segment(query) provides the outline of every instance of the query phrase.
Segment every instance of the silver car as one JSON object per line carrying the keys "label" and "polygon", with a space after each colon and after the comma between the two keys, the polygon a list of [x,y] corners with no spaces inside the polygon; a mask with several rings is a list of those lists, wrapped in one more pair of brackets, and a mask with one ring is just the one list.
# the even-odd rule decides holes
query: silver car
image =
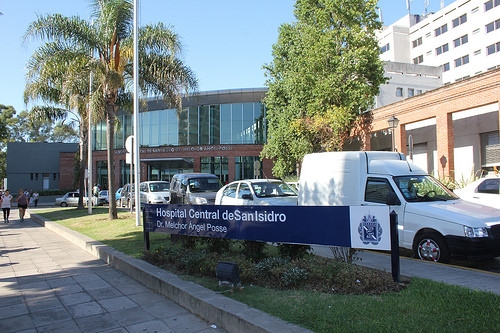
{"label": "silver car", "polygon": [[[57,198],[55,200],[55,205],[58,206],[65,207],[72,206],[77,207],[78,205],[79,196],[80,192],[67,192],[63,197]],[[84,205],[87,205],[88,200],[89,199],[85,196],[84,195],[83,200]]]}
{"label": "silver car", "polygon": [[170,200],[170,183],[167,181],[146,181],[140,183],[139,192],[140,190],[140,199],[141,203],[156,204],[168,204]]}

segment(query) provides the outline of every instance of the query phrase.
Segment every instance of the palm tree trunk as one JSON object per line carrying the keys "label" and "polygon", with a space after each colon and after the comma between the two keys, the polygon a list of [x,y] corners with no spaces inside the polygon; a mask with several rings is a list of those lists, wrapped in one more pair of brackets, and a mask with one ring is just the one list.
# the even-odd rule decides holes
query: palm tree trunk
{"label": "palm tree trunk", "polygon": [[117,212],[116,201],[114,197],[114,193],[116,192],[114,184],[115,175],[114,164],[114,136],[115,114],[115,108],[114,104],[108,104],[106,107],[107,139],[107,150],[108,172],[108,197],[110,198],[109,203],[109,219],[113,220],[118,218]]}

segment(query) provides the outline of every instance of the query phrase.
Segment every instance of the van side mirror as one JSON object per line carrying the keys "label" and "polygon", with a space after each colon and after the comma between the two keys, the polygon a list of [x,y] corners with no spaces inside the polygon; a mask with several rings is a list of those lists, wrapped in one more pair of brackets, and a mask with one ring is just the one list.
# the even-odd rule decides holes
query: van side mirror
{"label": "van side mirror", "polygon": [[389,192],[386,197],[386,204],[389,205],[393,206],[396,205],[400,205],[400,202],[398,198],[395,193],[391,192]]}

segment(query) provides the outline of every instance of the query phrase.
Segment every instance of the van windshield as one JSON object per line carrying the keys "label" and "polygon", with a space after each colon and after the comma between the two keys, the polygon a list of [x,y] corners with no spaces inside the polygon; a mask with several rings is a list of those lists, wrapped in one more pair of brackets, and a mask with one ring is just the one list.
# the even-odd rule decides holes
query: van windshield
{"label": "van windshield", "polygon": [[208,192],[216,192],[221,188],[221,184],[218,178],[192,178],[190,179],[189,180],[189,188],[191,193]]}
{"label": "van windshield", "polygon": [[445,201],[459,199],[456,195],[437,180],[431,176],[398,176],[393,178],[400,191],[408,202],[437,201]]}

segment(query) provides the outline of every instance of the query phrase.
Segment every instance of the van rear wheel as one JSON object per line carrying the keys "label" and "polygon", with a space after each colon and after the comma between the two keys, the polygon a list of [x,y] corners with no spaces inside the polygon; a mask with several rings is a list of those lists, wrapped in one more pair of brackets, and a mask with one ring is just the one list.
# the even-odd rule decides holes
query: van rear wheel
{"label": "van rear wheel", "polygon": [[444,263],[448,263],[450,260],[450,252],[447,245],[445,240],[439,233],[435,232],[425,232],[416,237],[414,242],[414,246],[413,251],[417,258],[424,260],[437,262]]}

